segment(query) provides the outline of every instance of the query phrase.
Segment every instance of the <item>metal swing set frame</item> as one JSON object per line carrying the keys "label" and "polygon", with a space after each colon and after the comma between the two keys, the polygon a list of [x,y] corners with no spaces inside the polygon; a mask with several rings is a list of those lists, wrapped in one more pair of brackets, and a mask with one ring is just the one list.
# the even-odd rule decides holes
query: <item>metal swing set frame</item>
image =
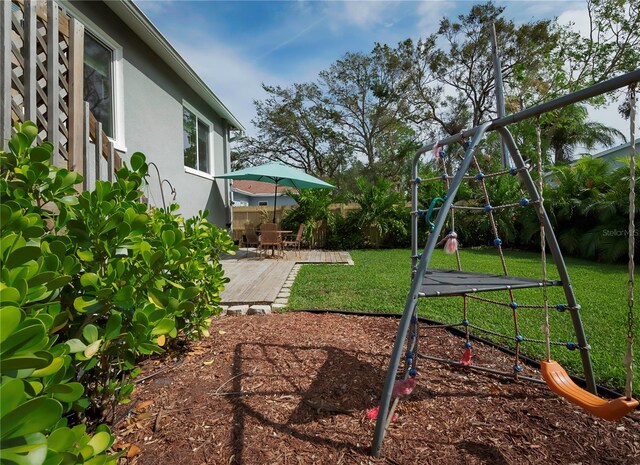
{"label": "metal swing set frame", "polygon": [[[412,281],[396,336],[380,401],[377,421],[371,448],[371,455],[379,457],[385,433],[398,401],[391,397],[410,327],[417,317],[417,302],[420,297],[431,297],[424,292],[424,278],[430,273],[429,264],[459,188],[468,172],[477,149],[487,132],[497,130],[504,146],[510,155],[521,181],[540,220],[546,242],[556,266],[567,303],[565,308],[570,312],[583,368],[586,390],[575,385],[559,364],[550,360],[542,363],[543,377],[553,391],[597,416],[607,419],[617,419],[637,407],[639,403],[629,397],[608,401],[598,397],[589,349],[580,314],[580,307],[576,299],[566,265],[555,234],[537,188],[507,126],[611,91],[640,82],[640,68],[633,71],[508,116],[503,116],[452,136],[424,144],[415,154],[411,170],[412,212],[418,212],[418,164],[421,156],[438,146],[445,146],[470,139],[463,158],[443,200],[422,254],[418,256],[418,213],[412,216],[411,230],[412,238]],[[478,292],[473,286],[468,290],[448,295],[462,295],[466,292]],[[545,283],[531,283],[531,287],[536,287]],[[501,87],[498,83],[497,90],[501,96]],[[510,289],[508,282],[502,289]],[[409,369],[404,375],[405,380],[409,375]]]}

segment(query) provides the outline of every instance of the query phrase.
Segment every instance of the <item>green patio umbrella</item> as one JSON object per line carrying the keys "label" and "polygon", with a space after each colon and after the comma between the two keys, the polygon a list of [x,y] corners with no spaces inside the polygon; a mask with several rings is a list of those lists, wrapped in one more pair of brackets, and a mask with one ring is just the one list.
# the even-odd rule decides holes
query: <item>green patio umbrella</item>
{"label": "green patio umbrella", "polygon": [[271,162],[259,166],[255,166],[216,176],[215,178],[235,179],[260,181],[275,184],[274,197],[274,207],[273,222],[275,223],[276,216],[277,192],[278,185],[292,187],[298,189],[325,188],[332,189],[336,187],[306,173],[299,169],[277,162]]}

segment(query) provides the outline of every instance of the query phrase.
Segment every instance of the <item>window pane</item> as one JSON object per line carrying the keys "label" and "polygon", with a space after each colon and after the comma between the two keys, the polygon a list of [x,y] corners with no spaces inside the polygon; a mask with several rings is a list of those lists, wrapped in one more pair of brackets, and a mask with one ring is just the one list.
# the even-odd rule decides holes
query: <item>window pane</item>
{"label": "window pane", "polygon": [[98,121],[102,123],[103,129],[109,137],[113,137],[113,99],[111,69],[112,57],[112,51],[99,42],[89,34],[85,32],[84,37],[84,100],[89,102],[90,109]]}
{"label": "window pane", "polygon": [[209,150],[208,146],[209,132],[209,127],[201,121],[198,121],[198,169],[203,172],[209,173]]}
{"label": "window pane", "polygon": [[198,169],[197,162],[196,128],[196,119],[195,115],[185,108],[183,108],[183,136],[184,158],[184,165],[194,169]]}

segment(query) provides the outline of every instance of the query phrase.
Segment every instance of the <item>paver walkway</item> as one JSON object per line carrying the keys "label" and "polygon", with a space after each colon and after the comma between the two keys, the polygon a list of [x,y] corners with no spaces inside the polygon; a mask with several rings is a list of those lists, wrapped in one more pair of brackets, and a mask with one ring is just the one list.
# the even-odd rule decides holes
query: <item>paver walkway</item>
{"label": "paver walkway", "polygon": [[237,251],[236,256],[225,256],[221,261],[226,276],[230,277],[230,281],[221,295],[221,305],[226,306],[259,304],[270,305],[275,303],[285,283],[292,273],[296,264],[317,263],[354,264],[348,252],[342,252],[311,250],[303,250],[299,252],[287,251],[284,258],[276,259],[260,259],[254,248],[248,250],[243,248]]}

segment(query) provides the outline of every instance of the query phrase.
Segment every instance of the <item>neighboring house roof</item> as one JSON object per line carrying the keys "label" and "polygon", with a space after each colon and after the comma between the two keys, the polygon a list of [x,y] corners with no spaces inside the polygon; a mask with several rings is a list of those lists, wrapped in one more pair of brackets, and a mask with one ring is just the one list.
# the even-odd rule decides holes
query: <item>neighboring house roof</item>
{"label": "neighboring house roof", "polygon": [[[266,182],[247,180],[232,180],[232,190],[249,196],[258,197],[266,197],[274,195],[275,188],[275,184]],[[277,185],[277,192],[279,196],[286,195],[287,191],[297,192],[297,190],[287,186],[283,186]]]}
{"label": "neighboring house roof", "polygon": [[[629,157],[629,145],[630,147],[629,141],[625,143],[620,145],[603,151],[592,155],[592,158],[596,158],[607,157],[612,155],[617,156],[624,156]],[[636,151],[636,155],[640,155],[640,138],[637,138],[635,142]]]}
{"label": "neighboring house roof", "polygon": [[206,102],[222,117],[238,130],[244,131],[245,127],[241,123],[222,102],[180,55],[144,13],[130,0],[112,0],[103,2],[120,17],[142,40]]}

